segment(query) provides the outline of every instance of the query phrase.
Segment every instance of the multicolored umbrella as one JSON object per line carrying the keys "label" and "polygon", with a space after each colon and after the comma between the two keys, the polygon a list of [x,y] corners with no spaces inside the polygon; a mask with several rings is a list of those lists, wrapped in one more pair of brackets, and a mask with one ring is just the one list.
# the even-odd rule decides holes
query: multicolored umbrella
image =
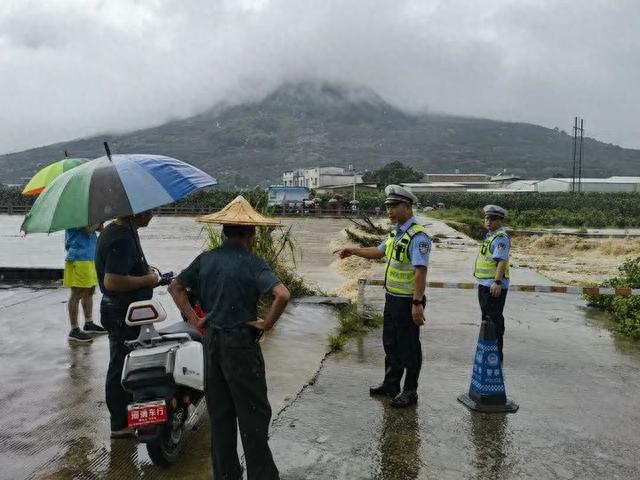
{"label": "multicolored umbrella", "polygon": [[191,165],[171,157],[156,155],[128,154],[101,157],[81,165],[59,176],[42,192],[25,218],[20,229],[26,233],[47,233],[101,223],[110,219],[132,215],[167,204],[172,203],[201,188],[215,185],[217,181],[209,175]]}
{"label": "multicolored umbrella", "polygon": [[41,169],[34,175],[21,193],[26,196],[37,196],[54,180],[63,173],[74,168],[83,163],[89,161],[89,159],[83,158],[65,158]]}

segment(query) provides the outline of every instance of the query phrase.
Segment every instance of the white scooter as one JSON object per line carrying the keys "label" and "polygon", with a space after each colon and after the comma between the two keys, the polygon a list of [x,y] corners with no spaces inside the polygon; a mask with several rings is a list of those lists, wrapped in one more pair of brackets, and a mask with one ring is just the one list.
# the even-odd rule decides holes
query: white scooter
{"label": "white scooter", "polygon": [[[190,431],[195,429],[206,408],[204,392],[204,364],[202,337],[192,325],[181,321],[159,331],[154,328],[154,323],[164,321],[167,315],[161,304],[153,299],[131,303],[127,311],[126,325],[141,327],[138,339],[125,343],[133,349],[126,357],[121,379],[124,389],[133,395],[134,402],[128,406],[128,425],[135,429],[138,440],[146,444],[149,455],[155,464],[165,467],[175,463],[179,457]],[[171,279],[165,275],[165,285]]]}

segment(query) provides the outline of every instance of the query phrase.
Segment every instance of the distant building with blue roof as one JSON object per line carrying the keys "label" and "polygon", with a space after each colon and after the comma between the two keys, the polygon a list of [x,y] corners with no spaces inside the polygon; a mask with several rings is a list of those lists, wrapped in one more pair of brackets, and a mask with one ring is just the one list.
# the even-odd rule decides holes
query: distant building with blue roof
{"label": "distant building with blue roof", "polygon": [[290,186],[272,185],[268,187],[268,204],[269,206],[286,204],[292,206],[301,205],[304,200],[308,200],[310,195],[310,190],[308,187],[298,186]]}

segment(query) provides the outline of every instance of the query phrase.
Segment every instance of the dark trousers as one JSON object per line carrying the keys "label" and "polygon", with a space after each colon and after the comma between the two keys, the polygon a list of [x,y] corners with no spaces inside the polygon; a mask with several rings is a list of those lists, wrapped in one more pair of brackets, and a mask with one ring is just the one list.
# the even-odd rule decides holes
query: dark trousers
{"label": "dark trousers", "polygon": [[241,478],[241,468],[237,452],[237,433],[238,423],[246,462],[248,480],[264,480],[279,479],[279,474],[268,445],[268,432],[271,415],[271,409],[267,396],[264,359],[254,330],[247,327],[230,330],[222,330],[209,327],[205,341],[205,360],[206,376],[205,391],[211,426],[211,447],[214,476],[215,480],[235,480]]}
{"label": "dark trousers", "polygon": [[422,352],[420,338],[420,328],[414,322],[412,318],[412,298],[394,296],[387,293],[384,310],[383,333],[383,343],[385,354],[385,372],[384,383],[390,388],[399,390],[402,377],[406,369],[406,374],[403,391],[416,391],[422,362]]}
{"label": "dark trousers", "polygon": [[132,350],[124,345],[125,340],[132,340],[138,337],[140,327],[130,327],[125,324],[126,309],[110,307],[101,304],[100,313],[102,326],[109,332],[109,342],[110,358],[105,385],[106,402],[111,418],[111,427],[113,431],[122,429],[127,427],[127,405],[133,401],[132,396],[122,388],[121,379],[125,357]]}
{"label": "dark trousers", "polygon": [[478,298],[481,311],[482,319],[487,321],[493,324],[496,336],[501,364],[503,363],[503,339],[505,330],[505,326],[503,312],[508,290],[502,289],[500,297],[493,297],[490,292],[490,288],[479,284],[478,291]]}

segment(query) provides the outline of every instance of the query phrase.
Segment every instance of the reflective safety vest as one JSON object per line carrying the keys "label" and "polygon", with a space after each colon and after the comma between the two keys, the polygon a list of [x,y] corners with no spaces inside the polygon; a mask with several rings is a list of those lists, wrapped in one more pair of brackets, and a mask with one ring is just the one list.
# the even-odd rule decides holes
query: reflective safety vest
{"label": "reflective safety vest", "polygon": [[410,259],[408,250],[411,241],[416,234],[425,231],[424,227],[414,224],[404,232],[400,238],[396,242],[396,230],[390,232],[387,238],[385,246],[385,255],[387,259],[387,264],[385,274],[385,288],[387,292],[399,295],[413,295],[415,291],[415,269]]}
{"label": "reflective safety vest", "polygon": [[[497,271],[497,261],[494,259],[490,250],[491,243],[497,238],[506,236],[506,232],[503,230],[498,230],[484,240],[483,244],[481,245],[475,262],[474,277],[478,279],[494,279]],[[504,278],[509,279],[510,277],[509,263],[507,260],[504,274]]]}

